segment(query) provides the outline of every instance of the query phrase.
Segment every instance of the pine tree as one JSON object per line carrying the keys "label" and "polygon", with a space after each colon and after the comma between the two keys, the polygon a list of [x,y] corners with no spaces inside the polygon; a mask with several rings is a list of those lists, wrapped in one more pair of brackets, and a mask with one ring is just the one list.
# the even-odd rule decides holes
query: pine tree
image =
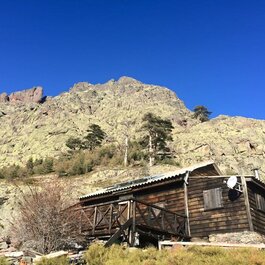
{"label": "pine tree", "polygon": [[82,147],[82,141],[78,138],[70,137],[66,142],[66,146],[72,150],[80,150]]}
{"label": "pine tree", "polygon": [[95,124],[91,124],[93,125],[90,125],[88,131],[87,129],[88,134],[84,137],[83,146],[84,149],[87,149],[92,150],[98,146],[101,146],[102,141],[105,139],[106,135],[106,133],[101,129],[99,125]]}
{"label": "pine tree", "polygon": [[160,151],[163,154],[168,153],[170,150],[167,145],[167,142],[173,140],[172,135],[173,126],[170,120],[163,120],[162,118],[155,115],[151,113],[148,113],[144,115],[143,120],[144,124],[142,127],[143,130],[147,132],[147,135],[143,138],[142,143],[143,146],[148,147],[149,157],[149,165],[152,166],[154,162],[155,159]]}
{"label": "pine tree", "polygon": [[209,120],[209,116],[210,116],[212,112],[208,111],[208,110],[205,106],[199,105],[200,106],[196,106],[193,111],[194,111],[194,113],[193,117],[200,120],[202,122],[208,121]]}

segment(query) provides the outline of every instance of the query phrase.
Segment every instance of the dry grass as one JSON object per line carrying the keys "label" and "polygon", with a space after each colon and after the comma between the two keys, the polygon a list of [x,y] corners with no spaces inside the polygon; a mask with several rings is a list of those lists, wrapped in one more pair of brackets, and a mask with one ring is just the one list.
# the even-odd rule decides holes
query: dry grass
{"label": "dry grass", "polygon": [[4,257],[0,257],[0,265],[9,265],[9,264],[8,260]]}
{"label": "dry grass", "polygon": [[173,250],[165,250],[159,251],[153,248],[149,248],[144,250],[136,249],[131,250],[120,246],[113,246],[109,248],[105,248],[101,245],[94,244],[90,246],[85,255],[85,260],[87,264],[92,265],[136,265],[140,264],[147,265],[218,265],[222,264],[229,265],[265,265],[265,251],[250,248],[234,249],[226,249],[214,247],[192,247],[180,248]]}

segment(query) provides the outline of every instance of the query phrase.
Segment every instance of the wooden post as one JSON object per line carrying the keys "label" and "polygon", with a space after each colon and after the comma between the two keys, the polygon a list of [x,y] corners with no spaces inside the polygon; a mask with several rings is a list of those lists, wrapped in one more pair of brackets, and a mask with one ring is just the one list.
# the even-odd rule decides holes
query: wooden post
{"label": "wooden post", "polygon": [[93,227],[92,232],[94,236],[95,233],[97,219],[97,206],[95,206],[94,209],[94,216],[93,223]]}
{"label": "wooden post", "polygon": [[241,176],[242,191],[243,191],[244,198],[246,209],[247,217],[249,225],[249,227],[250,231],[254,231],[253,223],[252,219],[250,206],[249,201],[248,195],[247,186],[246,180],[244,176]]}
{"label": "wooden post", "polygon": [[80,228],[79,226],[80,230],[80,235],[82,232],[82,210],[80,210],[80,218],[79,223],[80,221]]}
{"label": "wooden post", "polygon": [[133,247],[135,246],[136,227],[136,202],[132,200],[130,201],[131,209],[131,214],[130,219],[132,219],[132,223],[130,231],[130,239],[129,237],[130,242],[130,246]]}
{"label": "wooden post", "polygon": [[164,223],[165,216],[164,218],[165,213],[163,210],[161,213],[161,217],[162,229],[165,230],[165,221]]}
{"label": "wooden post", "polygon": [[113,218],[113,204],[111,204],[110,208],[110,212],[109,227],[109,235],[111,232]]}
{"label": "wooden post", "polygon": [[184,201],[185,209],[186,221],[186,225],[185,229],[188,236],[192,235],[191,234],[190,229],[189,217],[188,200],[188,189],[187,185],[188,185],[187,181],[189,176],[189,171],[187,171],[186,174],[184,181]]}

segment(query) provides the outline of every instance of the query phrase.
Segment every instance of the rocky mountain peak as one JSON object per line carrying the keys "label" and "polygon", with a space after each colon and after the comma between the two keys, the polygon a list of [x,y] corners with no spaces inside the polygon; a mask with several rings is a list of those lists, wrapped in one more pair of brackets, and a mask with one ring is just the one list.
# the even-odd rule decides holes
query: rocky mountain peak
{"label": "rocky mountain peak", "polygon": [[15,103],[38,103],[42,102],[43,98],[43,88],[39,86],[35,87],[33,87],[33,88],[20,91],[14,92],[9,95],[6,94],[8,93],[4,93],[0,94],[0,103],[8,103],[6,102]]}
{"label": "rocky mountain peak", "polygon": [[122,85],[131,84],[142,84],[141,82],[133,78],[125,76],[123,76],[119,78],[117,82],[119,84],[124,84]]}
{"label": "rocky mountain peak", "polygon": [[105,89],[109,89],[114,86],[114,87],[118,88],[119,86],[134,85],[139,85],[143,83],[133,78],[125,76],[121,76],[116,82],[115,79],[111,79],[105,83],[101,84],[98,84],[94,85],[90,83],[86,82],[79,82],[75,84],[74,85],[74,86],[70,88],[70,93],[80,92],[87,91],[93,89],[98,89],[96,90]]}
{"label": "rocky mountain peak", "polygon": [[7,93],[3,92],[5,93],[0,94],[0,103],[4,103],[9,101],[9,97],[8,97]]}
{"label": "rocky mountain peak", "polygon": [[5,93],[0,95],[0,102],[5,102],[0,105],[0,122],[5,125],[0,127],[0,167],[17,163],[24,164],[30,157],[34,159],[48,157],[58,157],[61,153],[68,151],[65,142],[70,136],[82,137],[90,124],[98,124],[107,134],[110,141],[116,142],[122,145],[124,140],[124,122],[129,120],[133,125],[128,132],[132,141],[140,139],[141,135],[140,131],[143,116],[149,112],[171,120],[174,127],[172,147],[175,151],[175,160],[183,166],[207,160],[214,160],[226,174],[238,173],[241,169],[249,175],[252,168],[260,166],[261,174],[265,174],[265,166],[263,162],[265,158],[265,122],[256,120],[239,117],[220,116],[207,122],[201,123],[193,118],[193,114],[177,96],[173,91],[164,87],[142,83],[130,77],[122,77],[116,81],[112,80],[102,84],[92,84],[85,82],[77,83],[70,89],[70,93],[63,93],[55,97],[46,99],[43,104],[17,104],[17,102],[40,102],[43,96],[42,88],[39,87],[14,93],[9,96]]}

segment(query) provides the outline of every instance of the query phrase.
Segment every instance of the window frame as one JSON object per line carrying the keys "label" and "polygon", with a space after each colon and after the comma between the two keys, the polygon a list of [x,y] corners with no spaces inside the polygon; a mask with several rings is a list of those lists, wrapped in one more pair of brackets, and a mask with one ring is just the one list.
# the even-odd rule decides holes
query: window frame
{"label": "window frame", "polygon": [[263,196],[263,195],[259,193],[255,193],[255,198],[256,206],[257,210],[258,210],[265,213],[265,196]]}
{"label": "window frame", "polygon": [[[214,188],[206,190],[203,190],[203,197],[204,207],[204,211],[209,211],[223,208],[224,207],[224,203],[222,193],[222,188],[220,187],[216,188]],[[217,196],[218,194],[218,198]]]}

